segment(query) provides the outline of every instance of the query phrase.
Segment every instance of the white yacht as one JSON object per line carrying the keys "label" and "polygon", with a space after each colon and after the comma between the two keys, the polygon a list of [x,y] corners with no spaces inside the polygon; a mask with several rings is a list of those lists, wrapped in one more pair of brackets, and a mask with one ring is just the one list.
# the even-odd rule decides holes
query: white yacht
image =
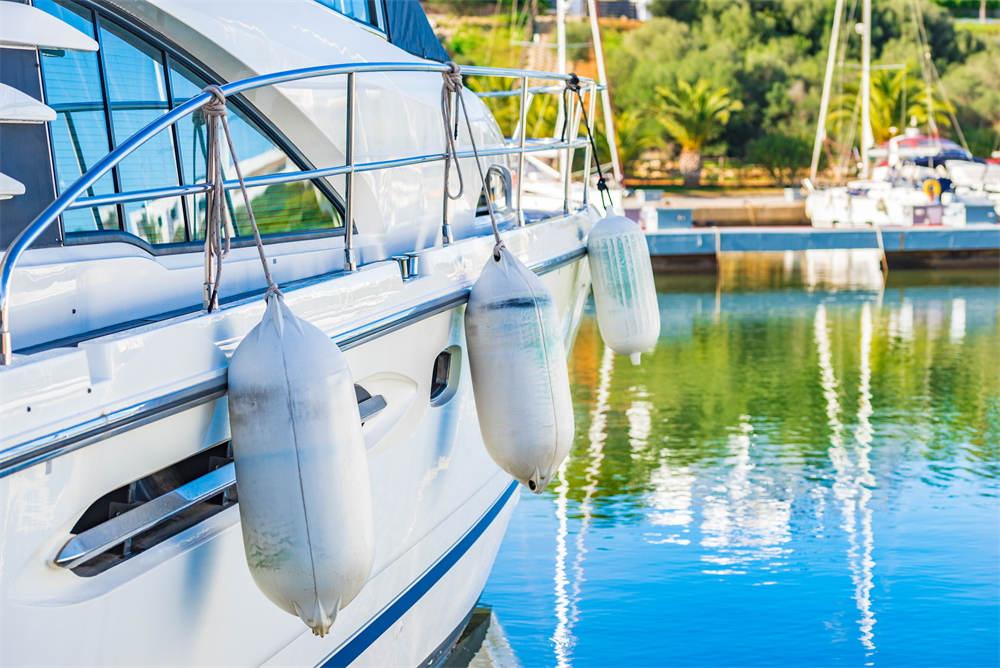
{"label": "white yacht", "polygon": [[[562,138],[505,137],[483,102],[467,89],[460,90],[472,125],[443,123],[443,75],[454,73],[417,0],[264,0],[253,2],[158,0],[0,0],[0,173],[0,344],[0,665],[431,666],[443,662],[478,601],[520,491],[484,450],[465,350],[464,304],[493,247],[491,209],[508,249],[543,279],[555,297],[566,347],[572,343],[590,285],[585,246],[589,229],[600,214],[586,189],[567,181],[548,211],[521,207],[526,153],[561,151],[569,165],[575,150],[591,155],[579,129],[583,98],[569,111],[573,130]],[[227,366],[234,349],[262,316],[266,286],[231,154],[241,167],[272,275],[294,313],[321,329],[344,351],[355,387],[370,477],[375,529],[374,564],[364,586],[321,638],[265,597],[252,579],[244,553],[227,405]],[[214,84],[225,94],[233,151],[220,140],[229,250],[219,270],[206,237],[211,142],[204,108]],[[567,75],[465,67],[464,74],[512,78],[522,89],[566,86]],[[218,308],[204,308],[216,279]],[[581,81],[592,101],[597,86]],[[458,135],[451,153],[445,136]]]}
{"label": "white yacht", "polygon": [[997,166],[976,159],[967,151],[950,140],[939,137],[919,135],[915,128],[908,128],[906,133],[892,138],[884,146],[869,152],[872,157],[881,160],[871,171],[870,178],[851,181],[844,186],[810,192],[806,200],[806,211],[813,225],[819,227],[843,227],[945,225],[959,227],[969,224],[995,224],[1000,206],[1000,173]]}

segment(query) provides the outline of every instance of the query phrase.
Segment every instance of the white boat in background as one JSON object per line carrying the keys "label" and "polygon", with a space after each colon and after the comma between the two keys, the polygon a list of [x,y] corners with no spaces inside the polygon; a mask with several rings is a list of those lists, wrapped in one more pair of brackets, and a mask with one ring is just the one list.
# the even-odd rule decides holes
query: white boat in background
{"label": "white boat in background", "polygon": [[[847,40],[838,37],[843,22],[845,1],[836,0],[826,70],[809,177],[804,183],[809,191],[806,200],[806,214],[816,227],[868,227],[928,225],[962,226],[981,223],[997,224],[1000,211],[1000,166],[991,166],[973,156],[968,149],[940,136],[933,107],[927,110],[929,135],[923,136],[917,127],[909,127],[876,148],[871,119],[871,73],[873,69],[905,69],[905,65],[871,65],[872,0],[861,0],[861,22],[853,26],[861,36],[860,99],[855,110],[861,130],[858,168],[860,178],[839,186],[817,189],[816,185],[821,152],[828,139],[826,125],[835,67],[844,68]],[[915,3],[911,8],[914,26],[920,26],[917,37],[926,89],[925,103],[931,105],[931,88],[938,88],[947,101],[922,28],[923,17]],[[957,128],[957,120],[952,112],[952,122]],[[915,126],[917,117],[911,117],[911,126]],[[848,143],[853,143],[853,129]]]}
{"label": "white boat in background", "polygon": [[806,212],[815,227],[843,227],[944,225],[956,227],[979,223],[996,224],[1000,203],[1000,166],[978,161],[966,150],[947,139],[919,135],[913,127],[907,133],[890,139],[885,146],[869,151],[873,158],[882,159],[871,171],[871,178],[851,181],[845,186],[813,191],[807,195]]}
{"label": "white boat in background", "polygon": [[[600,214],[588,188],[562,182],[563,198],[538,199],[548,210],[523,207],[524,156],[536,152],[590,152],[575,122],[567,138],[504,138],[482,101],[463,89],[473,136],[460,126],[453,160],[448,158],[442,114],[442,77],[450,67],[416,0],[292,0],[245,2],[158,0],[0,0],[2,82],[13,113],[0,138],[4,201],[0,202],[0,392],[0,666],[182,665],[427,666],[443,661],[482,591],[518,495],[517,484],[488,457],[483,445],[465,352],[464,303],[494,246],[489,213],[494,210],[507,248],[544,279],[554,296],[566,349],[572,344],[591,282],[584,256],[588,231]],[[374,565],[366,584],[322,638],[271,603],[253,583],[244,554],[227,410],[227,361],[246,333],[262,318],[266,286],[228,147],[220,152],[232,246],[223,263],[218,310],[203,310],[211,285],[205,239],[208,180],[205,87],[214,83],[226,96],[233,141],[273,275],[291,309],[330,336],[344,351],[354,380],[372,487],[375,527]],[[553,82],[562,88],[569,76],[467,67],[467,74]],[[595,96],[595,83],[582,79],[585,93]],[[457,165],[464,178],[464,195],[458,193]]]}

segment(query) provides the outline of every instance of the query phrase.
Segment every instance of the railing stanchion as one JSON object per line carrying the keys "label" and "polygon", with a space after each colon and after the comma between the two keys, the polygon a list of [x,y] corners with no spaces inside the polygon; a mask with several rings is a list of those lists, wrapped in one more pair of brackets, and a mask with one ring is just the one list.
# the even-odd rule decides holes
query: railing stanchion
{"label": "railing stanchion", "polygon": [[354,173],[355,112],[356,72],[349,72],[347,76],[346,143],[346,149],[345,154],[346,164],[350,169],[345,175],[346,182],[345,227],[345,271],[354,271],[358,269],[353,244]]}
{"label": "railing stanchion", "polygon": [[[579,117],[580,105],[575,101],[567,105],[566,116],[569,124],[565,139],[567,143],[565,162],[565,170],[563,175],[564,197],[564,213],[568,214],[570,210],[572,175],[572,164],[575,151],[573,145],[578,133]],[[570,99],[575,99],[571,96],[566,96]]]}
{"label": "railing stanchion", "polygon": [[525,155],[524,151],[526,139],[527,127],[528,88],[528,77],[522,77],[521,82],[519,125],[518,124],[519,144],[517,182],[517,226],[523,226],[525,221],[523,210],[524,174],[525,168]]}

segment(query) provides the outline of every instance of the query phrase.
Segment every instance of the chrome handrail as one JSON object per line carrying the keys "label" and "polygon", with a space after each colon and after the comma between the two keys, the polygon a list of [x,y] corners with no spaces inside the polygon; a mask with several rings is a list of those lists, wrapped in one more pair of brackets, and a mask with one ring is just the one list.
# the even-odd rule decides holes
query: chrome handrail
{"label": "chrome handrail", "polygon": [[[73,206],[86,191],[108,172],[155,135],[202,107],[211,97],[210,93],[202,92],[159,117],[137,132],[98,162],[69,187],[28,225],[9,245],[0,264],[0,366],[12,365],[13,353],[9,312],[10,290],[14,270],[22,254],[67,210],[85,205]],[[449,65],[434,63],[386,63],[346,64],[303,68],[253,77],[219,86],[226,97],[263,87],[332,75],[348,75],[351,84],[358,73],[418,72],[427,73],[442,73],[450,71]],[[338,174],[348,174],[350,192],[353,181],[350,177],[353,173],[448,159],[447,153],[438,155],[422,156],[410,162],[405,159],[366,164],[353,164],[353,155],[348,155],[347,165],[337,168],[276,175],[268,178],[287,178],[270,183],[306,180]],[[464,67],[461,74],[521,78],[521,88],[527,89],[529,78],[570,82],[572,75],[504,68]],[[170,192],[162,196],[208,191],[210,183],[144,192]],[[578,143],[570,139],[541,148],[533,147],[532,151],[555,149],[567,150],[569,160]],[[105,196],[87,198],[87,204],[133,201],[130,197],[140,193],[119,193],[115,199],[109,201]],[[480,151],[480,155],[501,155],[527,152],[529,148],[520,147],[495,149],[496,153]],[[353,113],[348,113],[348,148],[353,146]],[[345,243],[347,267],[352,264],[353,250],[349,243]],[[594,80],[580,78],[588,91],[595,87]],[[524,129],[527,110],[522,106],[520,127]],[[352,225],[349,217],[345,225],[349,239]],[[352,196],[348,191],[348,213],[352,208]],[[353,107],[353,96],[349,94],[348,105]],[[519,191],[524,180],[519,175],[518,185]],[[570,178],[566,169],[564,179]]]}
{"label": "chrome handrail", "polygon": [[[437,161],[443,159],[443,154],[429,154],[415,157],[304,171],[286,172],[243,178],[247,188],[279,184],[347,174],[379,170]],[[70,210],[168,197],[198,194],[210,191],[214,186],[210,183],[195,184],[93,196],[79,199],[66,208]],[[571,142],[529,141],[524,149],[525,153],[541,152],[556,149],[565,149],[569,143],[574,148],[586,148],[590,144],[584,139],[578,139]],[[517,154],[521,152],[520,146],[478,150],[478,156],[485,157]],[[240,189],[239,180],[227,180],[222,183],[225,190]],[[459,158],[474,158],[472,150],[456,152]]]}

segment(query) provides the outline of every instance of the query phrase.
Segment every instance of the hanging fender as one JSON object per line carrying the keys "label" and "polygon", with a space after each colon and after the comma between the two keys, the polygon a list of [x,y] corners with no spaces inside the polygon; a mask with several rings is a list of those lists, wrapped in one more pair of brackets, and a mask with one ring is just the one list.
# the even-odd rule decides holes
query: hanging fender
{"label": "hanging fender", "polygon": [[465,315],[468,356],[480,427],[488,453],[497,464],[536,494],[543,491],[567,455],[574,436],[574,419],[562,331],[553,296],[542,280],[526,267],[502,245],[496,255],[491,255],[481,275],[473,286]]}
{"label": "hanging fender", "polygon": [[352,601],[367,581],[374,557],[374,524],[370,480],[354,385],[343,353],[321,330],[292,314],[279,293],[270,297],[262,320],[244,339],[233,354],[229,369],[229,409],[241,521],[247,563],[257,587],[278,607],[298,617],[320,637],[329,631],[339,610]]}
{"label": "hanging fender", "polygon": [[639,365],[641,353],[651,348],[659,338],[660,326],[659,311],[648,245],[644,234],[638,224],[623,216],[608,216],[597,223],[589,233],[587,248],[600,333],[605,343],[614,351],[630,357],[633,364]]}

